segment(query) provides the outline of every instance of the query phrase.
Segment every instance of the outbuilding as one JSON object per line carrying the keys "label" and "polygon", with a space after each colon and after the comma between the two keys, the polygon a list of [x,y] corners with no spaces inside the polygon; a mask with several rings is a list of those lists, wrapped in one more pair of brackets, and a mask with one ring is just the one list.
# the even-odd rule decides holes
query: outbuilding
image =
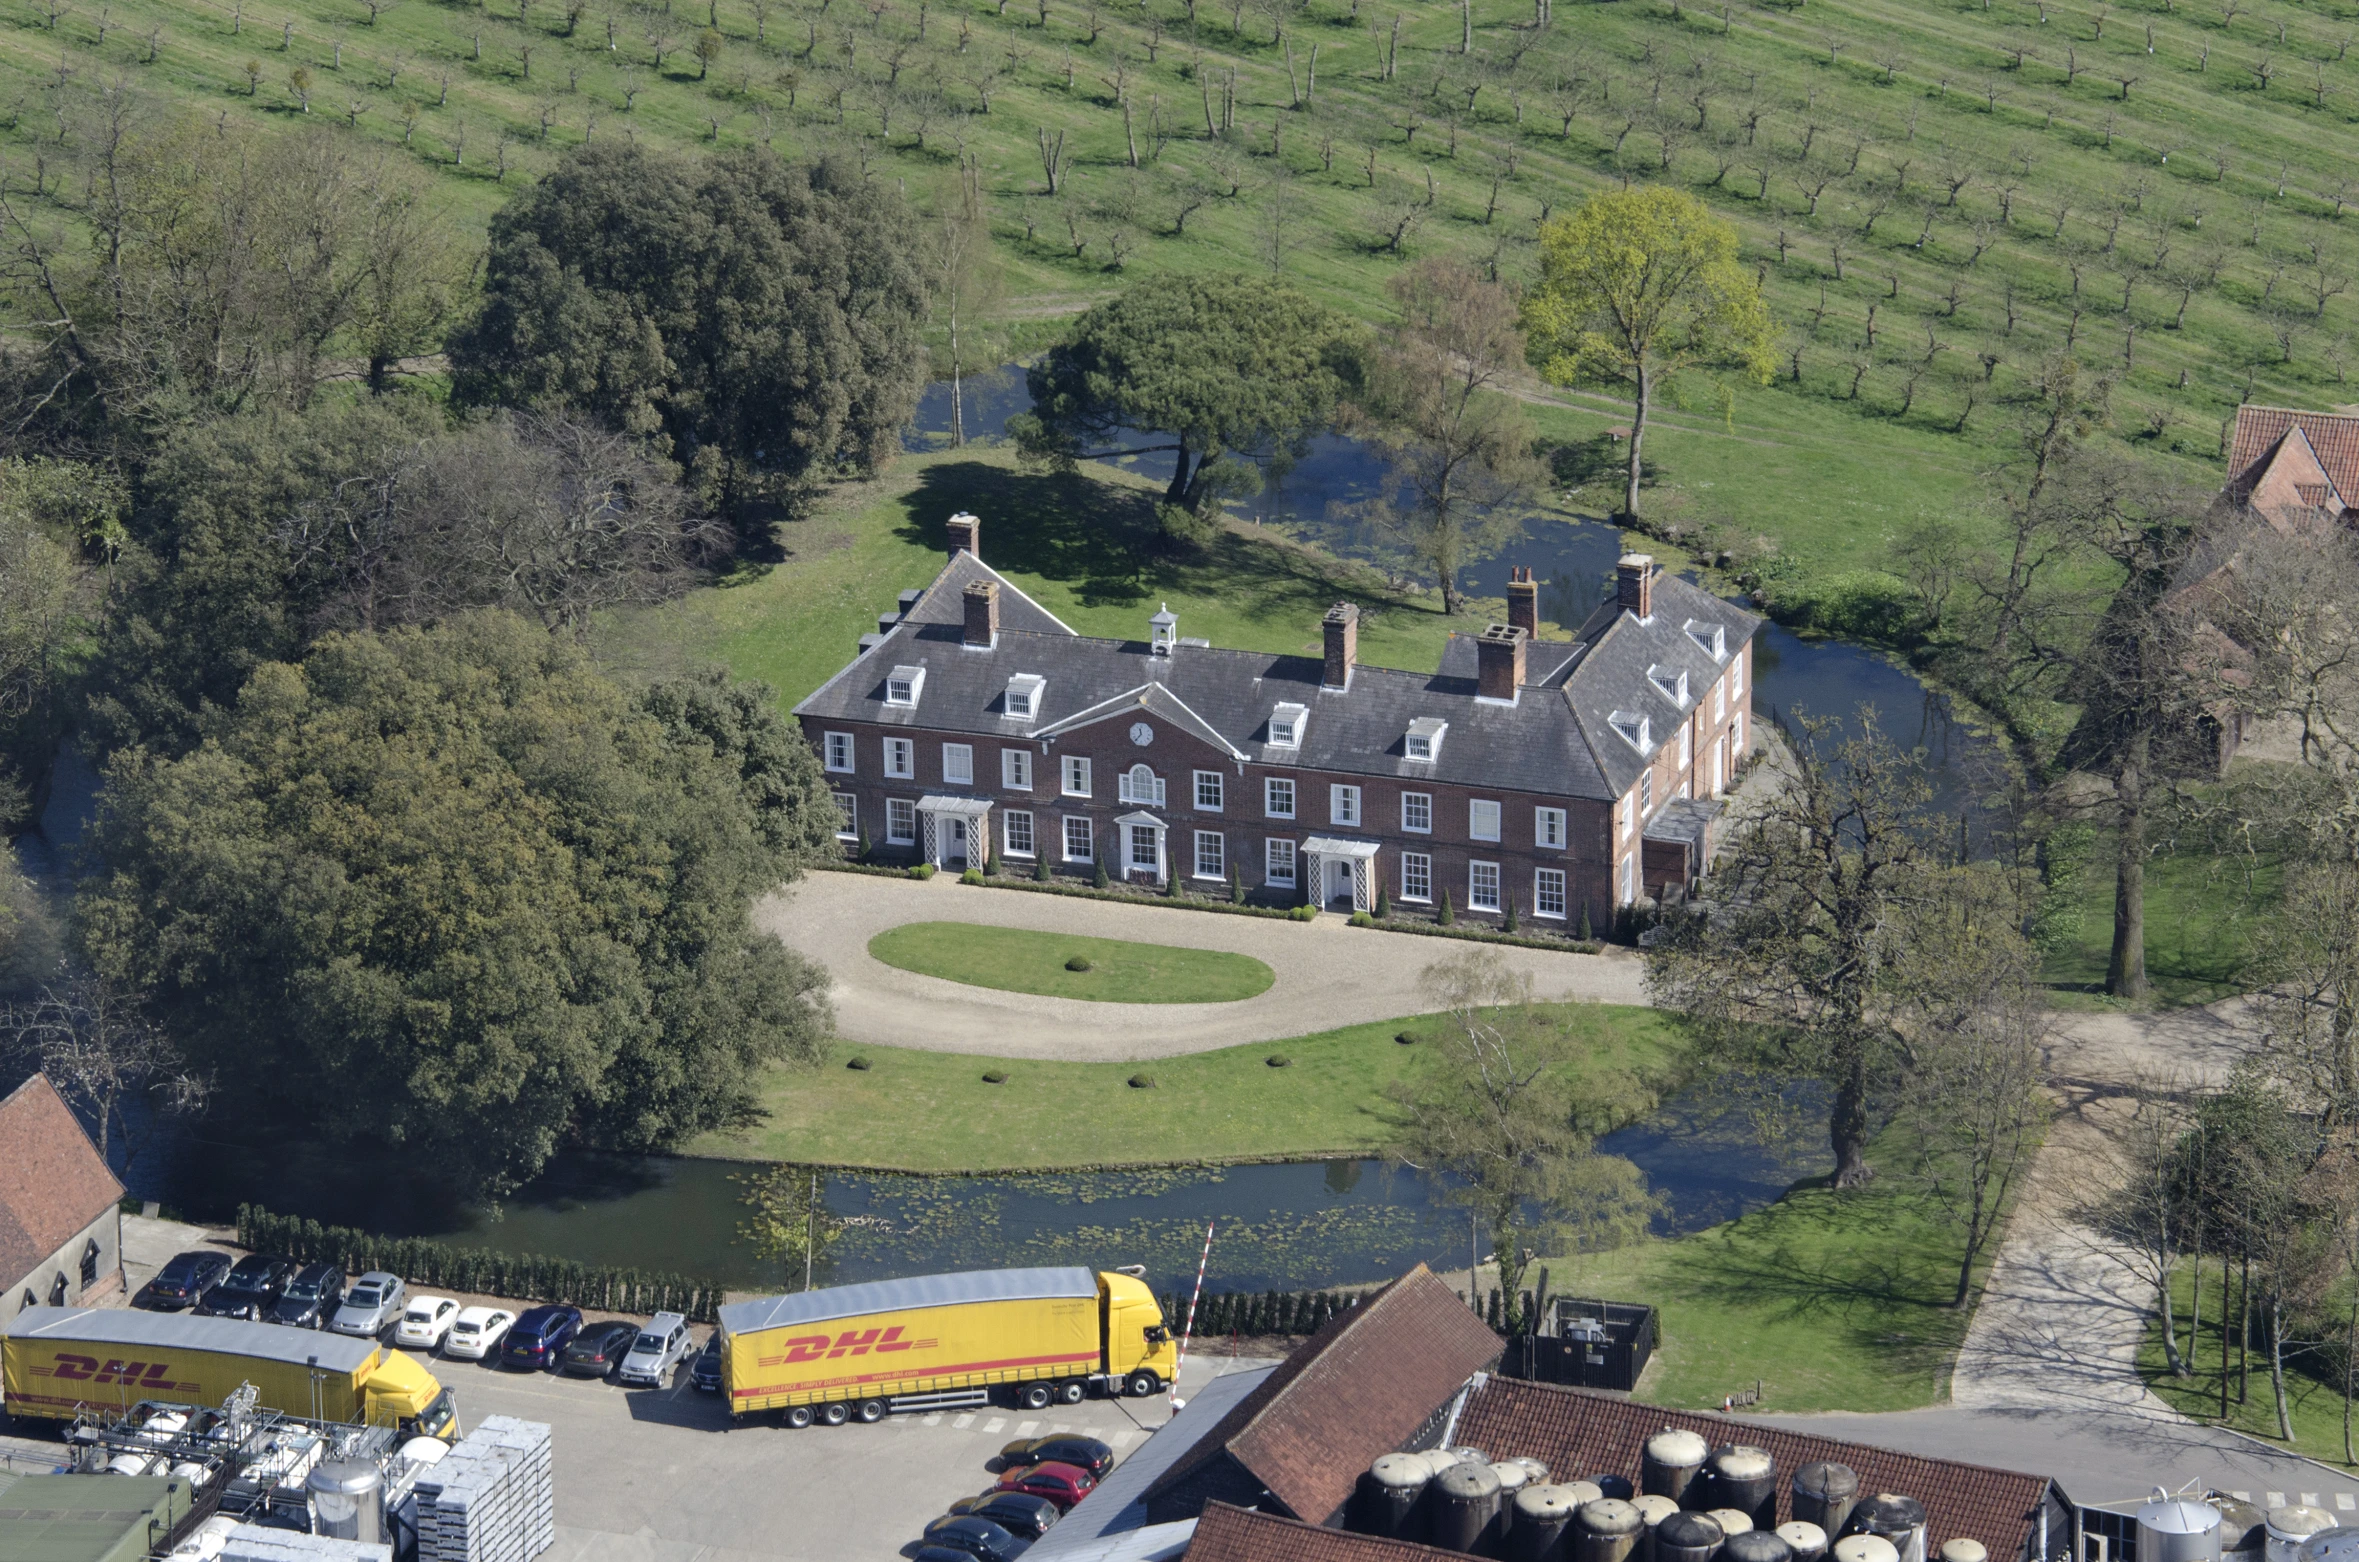
{"label": "outbuilding", "polygon": [[35,1073],[0,1102],[0,1275],[8,1282],[0,1298],[0,1329],[27,1307],[88,1305],[123,1290],[120,1202],[125,1191],[70,1108],[44,1074]]}

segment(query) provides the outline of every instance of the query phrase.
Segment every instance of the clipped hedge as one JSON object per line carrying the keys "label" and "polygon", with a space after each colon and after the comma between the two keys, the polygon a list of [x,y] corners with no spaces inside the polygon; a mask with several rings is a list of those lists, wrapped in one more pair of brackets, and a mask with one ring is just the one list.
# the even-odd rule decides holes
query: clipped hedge
{"label": "clipped hedge", "polygon": [[724,1295],[720,1284],[674,1273],[584,1264],[569,1260],[453,1246],[429,1239],[391,1237],[271,1212],[250,1204],[240,1204],[236,1226],[238,1244],[252,1251],[278,1253],[301,1262],[338,1262],[351,1276],[374,1270],[396,1274],[411,1285],[527,1301],[567,1304],[593,1310],[643,1314],[674,1310],[697,1322],[712,1322]]}
{"label": "clipped hedge", "polygon": [[[1199,1339],[1228,1335],[1273,1336],[1312,1334],[1334,1316],[1358,1304],[1357,1295],[1324,1291],[1282,1292],[1274,1290],[1262,1293],[1226,1292],[1204,1294],[1198,1304],[1193,1333]],[[1183,1293],[1160,1298],[1167,1324],[1176,1336],[1187,1323],[1188,1296]]]}

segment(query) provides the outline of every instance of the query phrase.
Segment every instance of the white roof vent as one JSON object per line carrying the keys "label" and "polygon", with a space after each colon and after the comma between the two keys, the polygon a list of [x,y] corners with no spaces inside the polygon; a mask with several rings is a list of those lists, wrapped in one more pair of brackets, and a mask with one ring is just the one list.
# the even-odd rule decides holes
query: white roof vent
{"label": "white roof vent", "polygon": [[919,703],[927,670],[923,666],[903,665],[892,668],[887,681],[886,703],[890,706],[913,708]]}
{"label": "white roof vent", "polygon": [[1014,719],[1037,719],[1041,713],[1046,679],[1040,675],[1018,674],[1010,677],[1007,684],[1004,715]]}
{"label": "white roof vent", "polygon": [[1684,669],[1676,669],[1655,665],[1648,669],[1647,677],[1662,694],[1683,711],[1689,702],[1687,674]]}
{"label": "white roof vent", "polygon": [[1717,663],[1725,659],[1727,653],[1725,628],[1720,624],[1691,619],[1684,624],[1684,631],[1697,645]]}
{"label": "white roof vent", "polygon": [[1307,707],[1299,703],[1281,703],[1274,706],[1269,722],[1269,747],[1300,748],[1308,712]]}
{"label": "white roof vent", "polygon": [[1412,761],[1437,761],[1448,726],[1447,720],[1427,717],[1412,720],[1408,726],[1405,741],[1405,756]]}
{"label": "white roof vent", "polygon": [[1609,726],[1642,757],[1651,753],[1650,719],[1646,715],[1616,710],[1609,715]]}
{"label": "white roof vent", "polygon": [[1165,602],[1157,614],[1150,616],[1150,654],[1169,656],[1177,643],[1177,619]]}

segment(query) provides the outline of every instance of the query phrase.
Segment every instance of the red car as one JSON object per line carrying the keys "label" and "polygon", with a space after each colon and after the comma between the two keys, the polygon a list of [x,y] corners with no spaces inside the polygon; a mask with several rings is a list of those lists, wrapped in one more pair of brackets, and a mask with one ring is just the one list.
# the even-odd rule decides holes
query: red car
{"label": "red car", "polygon": [[1011,1468],[1000,1477],[998,1488],[1003,1491],[1018,1491],[1046,1499],[1062,1510],[1068,1510],[1081,1501],[1098,1482],[1087,1470],[1072,1465],[1051,1461],[1028,1467]]}

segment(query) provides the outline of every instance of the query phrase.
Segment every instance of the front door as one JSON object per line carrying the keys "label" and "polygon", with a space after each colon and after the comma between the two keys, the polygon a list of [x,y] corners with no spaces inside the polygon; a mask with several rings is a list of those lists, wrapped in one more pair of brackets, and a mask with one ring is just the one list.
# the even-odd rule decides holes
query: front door
{"label": "front door", "polygon": [[968,825],[965,819],[951,815],[946,822],[947,831],[943,855],[945,866],[963,869],[968,865]]}
{"label": "front door", "polygon": [[1329,906],[1347,910],[1356,909],[1353,864],[1349,858],[1331,858],[1326,862],[1329,884],[1326,898]]}

